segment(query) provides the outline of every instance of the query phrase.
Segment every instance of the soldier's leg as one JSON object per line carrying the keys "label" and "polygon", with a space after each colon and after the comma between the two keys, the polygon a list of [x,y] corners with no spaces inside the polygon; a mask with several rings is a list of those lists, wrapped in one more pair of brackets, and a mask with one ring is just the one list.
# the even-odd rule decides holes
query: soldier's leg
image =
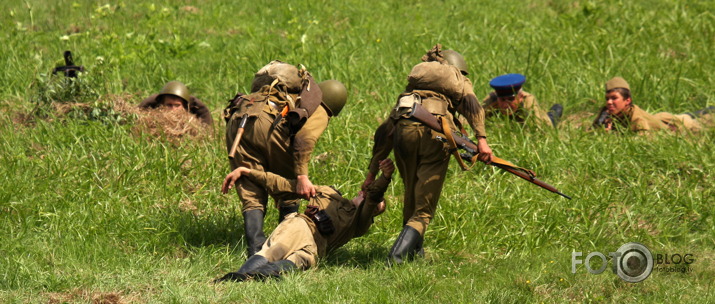
{"label": "soldier's leg", "polygon": [[[237,183],[236,189],[242,204],[242,208],[244,219],[244,229],[247,246],[247,253],[249,257],[259,250],[265,241],[265,235],[263,231],[263,221],[266,210],[268,195],[267,191],[261,186],[245,178],[240,178]],[[267,144],[266,146],[267,130],[265,122],[265,117],[252,117],[247,122],[244,134],[238,147],[236,157],[230,160],[232,169],[242,166],[255,170],[265,171]],[[229,149],[233,142],[237,126],[237,122],[232,118],[227,125],[226,138],[226,144]]]}
{"label": "soldier's leg", "polygon": [[[403,229],[391,249],[388,258],[388,264],[394,263],[398,264],[413,258],[417,255],[423,255],[422,247],[424,231],[431,215],[423,225],[418,225],[419,229],[415,228],[415,219],[420,210],[422,195],[428,194],[423,187],[433,184],[435,179],[440,179],[440,176],[426,175],[435,173],[433,168],[435,159],[444,160],[446,156],[447,164],[443,166],[445,172],[449,157],[444,150],[441,142],[433,138],[432,133],[423,126],[410,125],[403,119],[402,130],[399,134],[400,139],[396,141],[395,150],[396,159],[405,184],[405,206],[403,210]],[[398,121],[398,132],[400,127]],[[439,184],[441,192],[441,181]]]}
{"label": "soldier's leg", "polygon": [[238,183],[236,189],[243,205],[242,208],[244,220],[244,231],[246,239],[247,249],[247,256],[249,257],[255,254],[262,247],[266,240],[263,228],[263,222],[268,195],[264,189],[258,185],[247,179],[241,178]]}

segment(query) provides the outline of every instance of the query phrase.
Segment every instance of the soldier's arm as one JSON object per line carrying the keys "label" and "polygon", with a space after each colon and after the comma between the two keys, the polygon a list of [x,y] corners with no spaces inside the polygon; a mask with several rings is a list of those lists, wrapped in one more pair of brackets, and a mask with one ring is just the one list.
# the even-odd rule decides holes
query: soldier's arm
{"label": "soldier's arm", "polygon": [[158,94],[153,94],[142,101],[138,106],[140,108],[155,108],[159,105],[158,104],[157,98]]}
{"label": "soldier's arm", "polygon": [[395,125],[394,121],[390,118],[388,118],[377,128],[374,134],[374,143],[372,151],[372,157],[369,164],[367,177],[361,188],[365,190],[368,185],[374,181],[378,173],[380,161],[388,157],[393,148],[393,137]]}
{"label": "soldier's arm", "polygon": [[308,168],[311,156],[318,139],[327,127],[329,120],[329,116],[323,107],[318,107],[302,127],[295,135],[293,143],[294,149],[293,156],[295,164],[294,172],[296,176],[303,175],[308,175]]}
{"label": "soldier's arm", "polygon": [[382,171],[382,173],[378,179],[371,183],[366,188],[364,201],[358,206],[357,217],[354,222],[355,224],[355,229],[354,236],[358,237],[366,233],[371,225],[379,204],[384,201],[384,195],[391,181],[391,177],[395,169],[393,162],[389,159],[384,159],[379,162],[379,166]]}
{"label": "soldier's arm", "polygon": [[538,126],[545,127],[552,127],[553,125],[545,110],[540,107],[534,95],[528,94],[525,98],[524,103],[524,107],[530,114],[535,116],[534,118]]}
{"label": "soldier's arm", "polygon": [[191,95],[191,102],[189,112],[193,114],[202,122],[208,125],[213,126],[213,120],[209,108],[197,98]]}
{"label": "soldier's arm", "polygon": [[295,180],[290,180],[275,174],[245,167],[238,167],[227,175],[224,180],[220,191],[225,195],[231,189],[232,189],[237,181],[242,178],[247,178],[261,186],[265,187],[270,194],[275,195],[281,195],[292,199],[294,196],[296,199],[300,198],[293,190],[295,186]]}
{"label": "soldier's arm", "polygon": [[252,169],[244,176],[258,184],[265,187],[270,194],[276,196],[278,195],[287,197],[291,199],[298,199],[302,197],[294,192],[296,181],[291,179],[287,179],[279,175],[273,173]]}
{"label": "soldier's arm", "polygon": [[491,163],[493,154],[491,149],[488,144],[486,138],[486,132],[484,123],[485,119],[484,109],[479,104],[475,95],[472,93],[464,96],[463,100],[459,104],[456,110],[465,117],[472,128],[474,130],[477,141],[477,146],[479,150],[478,160],[488,164]]}

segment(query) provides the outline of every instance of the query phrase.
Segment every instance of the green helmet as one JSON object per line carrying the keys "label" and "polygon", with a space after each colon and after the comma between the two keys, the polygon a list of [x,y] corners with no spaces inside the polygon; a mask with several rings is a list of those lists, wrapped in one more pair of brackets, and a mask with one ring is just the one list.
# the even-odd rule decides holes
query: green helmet
{"label": "green helmet", "polygon": [[173,95],[183,99],[187,104],[191,100],[191,96],[190,92],[186,86],[182,83],[178,81],[170,81],[165,85],[157,96],[157,100],[161,100],[163,95]]}
{"label": "green helmet", "polygon": [[339,81],[335,80],[326,80],[318,84],[322,92],[323,98],[323,103],[327,108],[330,116],[337,116],[340,112],[346,103],[347,99],[347,90],[345,86]]}
{"label": "green helmet", "polygon": [[453,50],[443,50],[442,52],[443,58],[449,62],[452,65],[458,68],[464,75],[468,75],[468,70],[466,62],[463,56],[459,53]]}

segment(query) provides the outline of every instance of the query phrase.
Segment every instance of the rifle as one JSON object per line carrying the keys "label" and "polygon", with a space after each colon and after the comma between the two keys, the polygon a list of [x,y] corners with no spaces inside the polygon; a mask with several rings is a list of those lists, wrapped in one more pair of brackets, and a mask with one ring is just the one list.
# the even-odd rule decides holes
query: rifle
{"label": "rifle", "polygon": [[52,72],[53,75],[60,71],[64,73],[66,77],[74,78],[77,77],[77,72],[84,72],[84,66],[78,66],[74,65],[71,51],[67,50],[64,53],[65,66],[55,67]]}
{"label": "rifle", "polygon": [[232,146],[230,150],[228,155],[229,159],[231,159],[235,158],[235,155],[242,136],[244,132],[245,126],[247,122],[248,116],[248,114],[243,114],[237,130],[236,135],[233,141]]}
{"label": "rifle", "polygon": [[[452,152],[458,160],[463,170],[469,169],[463,164],[462,159],[466,160],[471,163],[475,163],[478,152],[478,148],[476,144],[468,138],[461,136],[451,136],[451,131],[448,126],[444,128],[445,122],[443,117],[439,119],[425,109],[420,104],[415,103],[409,115],[414,118],[423,123],[430,128],[438,132],[445,134],[447,138],[437,137],[439,139],[450,144],[453,150]],[[556,188],[538,179],[533,171],[523,168],[518,167],[510,162],[493,156],[490,164],[517,176],[545,189],[569,199],[572,198],[557,190]],[[460,154],[457,152],[458,147],[468,152]]]}
{"label": "rifle", "polygon": [[596,129],[594,128],[604,127],[606,120],[609,116],[609,114],[604,108],[599,114],[599,115],[595,121],[593,122],[592,127],[592,128]]}

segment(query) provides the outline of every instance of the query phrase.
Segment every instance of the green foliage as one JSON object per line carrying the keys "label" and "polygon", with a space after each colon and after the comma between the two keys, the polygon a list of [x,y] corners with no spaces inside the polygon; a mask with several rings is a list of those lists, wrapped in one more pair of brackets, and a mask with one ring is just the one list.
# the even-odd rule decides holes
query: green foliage
{"label": "green foliage", "polygon": [[[150,303],[279,302],[479,302],[502,303],[543,302],[713,302],[715,199],[713,130],[686,137],[658,134],[647,138],[586,132],[577,123],[588,124],[602,102],[604,81],[619,74],[633,86],[634,102],[648,111],[687,112],[714,104],[715,24],[714,2],[650,1],[424,1],[181,1],[101,3],[86,1],[0,1],[0,52],[0,186],[0,302],[146,302]],[[489,79],[503,73],[525,73],[528,79],[525,89],[535,95],[543,107],[562,102],[568,123],[558,130],[545,130],[498,121],[488,123],[489,142],[496,155],[537,172],[542,179],[575,198],[569,201],[480,163],[467,173],[451,165],[436,216],[426,233],[427,258],[401,267],[385,268],[385,256],[401,228],[401,180],[397,176],[387,195],[388,211],[376,219],[370,233],[323,259],[317,269],[291,274],[280,282],[210,285],[211,280],[240,266],[246,256],[238,197],[219,193],[220,184],[228,169],[220,110],[231,96],[248,90],[254,73],[273,58],[306,66],[318,81],[336,78],[347,85],[350,100],[319,140],[310,169],[313,183],[334,185],[349,196],[360,188],[370,154],[372,134],[403,89],[410,69],[435,42],[464,54],[477,97],[487,96]],[[131,124],[104,123],[128,118],[112,106],[111,95],[131,93],[135,104],[171,80],[180,80],[208,105],[217,124],[211,137],[177,141],[136,131]],[[612,251],[630,240],[644,243],[655,252],[692,252],[697,256],[691,273],[654,273],[643,283],[627,284],[609,272],[591,276],[583,267],[571,274],[571,251]],[[15,121],[19,111],[53,102],[86,104],[62,119],[38,119],[31,127]],[[48,76],[62,51],[69,49],[88,72],[76,80]],[[269,207],[266,232],[276,227],[277,210]]]}

